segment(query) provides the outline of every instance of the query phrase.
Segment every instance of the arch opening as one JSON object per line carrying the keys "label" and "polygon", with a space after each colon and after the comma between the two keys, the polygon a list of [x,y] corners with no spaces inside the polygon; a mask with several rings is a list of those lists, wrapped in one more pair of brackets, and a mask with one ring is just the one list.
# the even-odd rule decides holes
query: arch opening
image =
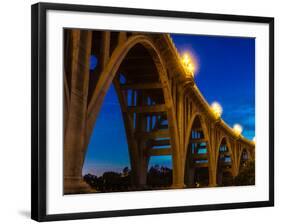
{"label": "arch opening", "polygon": [[82,173],[86,182],[97,191],[103,192],[120,191],[126,190],[130,185],[130,172],[131,168],[128,150],[128,146],[124,124],[122,117],[122,112],[120,102],[119,102],[116,90],[112,83],[106,95],[97,118],[94,130],[93,130],[84,161]]}
{"label": "arch opening", "polygon": [[130,123],[126,125],[129,133],[133,136],[131,150],[133,150],[133,144],[135,144],[139,155],[136,156],[135,162],[131,161],[136,164],[132,165],[135,169],[139,169],[136,179],[137,185],[144,186],[147,182],[148,165],[150,157],[154,157],[152,166],[159,166],[164,159],[162,158],[171,154],[170,135],[168,128],[168,124],[167,111],[165,105],[165,101],[162,86],[157,68],[151,54],[145,46],[141,44],[136,44],[128,53],[120,66],[118,71],[119,75],[115,78],[114,82],[119,85],[120,93],[120,97],[124,99],[123,107],[126,112],[125,115]]}
{"label": "arch opening", "polygon": [[[147,180],[147,176],[149,157],[155,157],[153,166],[161,164],[161,160],[166,156],[171,156],[172,152],[171,146],[167,112],[162,85],[154,59],[147,47],[139,43],[133,46],[128,52],[122,61],[112,81],[116,89],[121,108],[122,116],[124,123],[127,141],[127,146],[130,160],[130,164],[132,179],[131,183],[133,187],[145,187]],[[95,133],[95,127],[91,130]]]}
{"label": "arch opening", "polygon": [[239,170],[238,174],[235,178],[234,181],[236,186],[255,185],[255,160],[252,159],[249,151],[245,148],[244,147],[240,153],[240,160],[238,165]]}
{"label": "arch opening", "polygon": [[250,157],[248,150],[244,149],[242,149],[242,152],[240,158],[239,170],[240,170],[247,165],[247,164],[249,160],[249,155]]}
{"label": "arch opening", "polygon": [[194,120],[192,126],[189,138],[189,142],[187,150],[187,154],[185,170],[185,185],[188,187],[204,187],[209,185],[209,170],[208,143],[207,139],[203,130],[202,123],[200,119],[200,115],[197,115]]}
{"label": "arch opening", "polygon": [[232,159],[231,152],[227,143],[227,142],[226,138],[223,138],[220,144],[219,149],[217,163],[217,185],[220,186],[232,186],[233,184],[232,165]]}

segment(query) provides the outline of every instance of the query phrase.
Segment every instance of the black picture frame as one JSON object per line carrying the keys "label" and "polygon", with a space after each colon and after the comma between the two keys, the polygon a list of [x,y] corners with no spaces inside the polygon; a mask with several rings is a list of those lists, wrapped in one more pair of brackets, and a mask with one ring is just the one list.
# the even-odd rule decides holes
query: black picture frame
{"label": "black picture frame", "polygon": [[[31,51],[32,67],[32,106],[31,122],[32,130],[32,162],[31,171],[32,175],[31,190],[32,194],[31,207],[31,218],[38,221],[46,221],[78,219],[109,217],[140,215],[185,212],[199,211],[261,207],[274,206],[274,18],[268,17],[261,17],[219,14],[172,11],[154,10],[130,8],[107,7],[83,5],[44,3],[38,3],[32,6],[32,18],[31,22],[32,28],[32,46]],[[163,17],[189,18],[211,20],[251,22],[269,24],[269,122],[269,201],[263,201],[236,203],[218,204],[189,206],[167,207],[138,209],[80,213],[60,214],[50,215],[46,214],[46,132],[47,125],[46,116],[46,33],[46,14],[48,10],[57,10],[81,12],[95,12],[117,14]]]}

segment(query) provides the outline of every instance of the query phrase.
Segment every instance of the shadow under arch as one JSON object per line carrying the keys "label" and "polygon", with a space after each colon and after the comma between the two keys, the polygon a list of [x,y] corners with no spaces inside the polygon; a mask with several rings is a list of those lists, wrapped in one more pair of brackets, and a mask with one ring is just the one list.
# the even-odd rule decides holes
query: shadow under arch
{"label": "shadow under arch", "polygon": [[[146,179],[147,165],[151,151],[148,151],[154,142],[158,142],[163,138],[167,141],[166,146],[171,148],[165,148],[165,153],[172,153],[173,161],[173,184],[178,185],[180,181],[180,172],[181,162],[179,153],[177,128],[176,119],[171,96],[167,73],[160,53],[154,44],[152,39],[143,35],[133,35],[123,44],[119,44],[113,52],[107,64],[101,74],[88,106],[86,139],[89,140],[93,128],[102,103],[111,83],[113,82],[122,108],[123,116],[129,148],[129,152],[132,170],[135,177],[135,183],[139,185],[145,185]],[[130,72],[128,60],[132,60],[132,54],[139,51],[146,51],[150,57],[152,64],[148,64],[152,69],[153,74],[144,82],[145,73],[144,69],[147,64],[140,60],[135,65],[135,73]],[[139,82],[148,84],[152,88],[142,88]],[[143,71],[143,76],[135,74]],[[155,117],[150,116],[150,122],[149,120],[147,114],[151,114]],[[131,95],[130,99],[131,103],[128,98],[129,90]],[[164,120],[168,124],[162,124]],[[139,55],[135,55],[137,59]]]}
{"label": "shadow under arch", "polygon": [[226,136],[222,136],[220,140],[216,150],[216,177],[217,185],[220,186],[231,186],[233,185],[234,169],[233,171],[234,167],[233,164],[235,164],[234,158],[231,146],[229,142],[229,140]]}
{"label": "shadow under arch", "polygon": [[243,147],[239,154],[238,167],[239,173],[241,169],[241,168],[246,166],[247,162],[249,162],[251,159],[251,155],[248,149],[244,148]]}
{"label": "shadow under arch", "polygon": [[210,178],[209,166],[210,160],[210,148],[208,131],[205,123],[200,113],[195,113],[191,119],[189,128],[187,132],[186,150],[185,157],[185,169],[184,182],[187,187],[195,187],[208,186]]}

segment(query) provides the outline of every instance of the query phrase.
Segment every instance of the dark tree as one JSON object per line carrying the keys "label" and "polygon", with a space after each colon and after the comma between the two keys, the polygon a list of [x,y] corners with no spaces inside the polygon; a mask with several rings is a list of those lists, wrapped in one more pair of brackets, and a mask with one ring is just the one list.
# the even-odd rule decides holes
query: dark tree
{"label": "dark tree", "polygon": [[237,186],[254,185],[255,185],[255,161],[249,161],[244,164],[243,165],[240,169],[241,169],[238,175],[239,176],[236,176],[234,180],[234,184]]}
{"label": "dark tree", "polygon": [[130,168],[126,167],[123,169],[123,176],[127,176],[128,175],[130,170],[128,169]]}
{"label": "dark tree", "polygon": [[147,179],[147,186],[141,189],[132,185],[132,173],[130,169],[126,166],[122,171],[122,173],[112,172],[113,171],[103,173],[103,175],[99,177],[91,174],[84,175],[84,180],[94,189],[99,192],[109,192],[137,190],[144,190],[157,188],[161,187],[168,187],[172,185],[172,169],[165,167],[161,167],[158,165],[154,165],[156,166],[151,167],[148,172]]}
{"label": "dark tree", "polygon": [[84,176],[84,181],[90,185],[91,187],[97,189],[98,185],[97,182],[98,184],[98,177],[94,175],[90,174],[88,174]]}
{"label": "dark tree", "polygon": [[147,177],[147,185],[151,187],[168,187],[172,185],[172,170],[166,167],[160,167],[157,165],[150,167]]}

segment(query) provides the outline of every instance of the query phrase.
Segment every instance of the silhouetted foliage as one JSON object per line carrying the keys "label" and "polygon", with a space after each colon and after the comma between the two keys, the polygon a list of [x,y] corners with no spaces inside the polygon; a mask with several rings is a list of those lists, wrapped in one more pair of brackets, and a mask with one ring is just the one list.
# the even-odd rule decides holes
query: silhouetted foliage
{"label": "silhouetted foliage", "polygon": [[89,184],[92,188],[97,188],[98,184],[98,179],[100,179],[96,176],[91,174],[87,174],[85,175],[84,176],[84,181]]}
{"label": "silhouetted foliage", "polygon": [[91,174],[88,174],[84,176],[84,180],[93,188],[98,191],[103,192],[123,191],[128,191],[131,185],[131,178],[130,171],[128,168],[125,173],[121,173],[111,172],[113,171],[103,173],[103,175],[99,177],[96,176]]}
{"label": "silhouetted foliage", "polygon": [[[155,165],[150,168],[147,174],[147,186],[141,189],[134,186],[132,180],[131,170],[127,166],[123,169],[122,173],[113,172],[113,171],[103,173],[100,177],[90,174],[85,175],[84,179],[91,187],[99,192],[116,192],[120,191],[141,190],[145,190],[161,188],[169,188],[172,184],[172,169],[163,166]],[[241,169],[238,176],[233,179],[231,174],[224,174],[222,186],[228,186],[255,185],[255,161],[250,161],[241,165]],[[208,172],[204,169],[198,169],[195,174],[195,178],[196,182],[200,187],[204,186],[208,186]]]}
{"label": "silhouetted foliage", "polygon": [[234,184],[237,186],[251,185],[255,185],[255,161],[248,161],[248,162],[241,164],[241,169],[238,175],[239,176],[236,176],[234,180]]}
{"label": "silhouetted foliage", "polygon": [[203,187],[208,186],[209,182],[209,175],[208,168],[204,167],[200,168],[197,168],[195,172],[194,179],[195,185],[197,185],[201,187]]}
{"label": "silhouetted foliage", "polygon": [[[138,188],[134,187],[132,183],[132,179],[131,170],[127,167],[125,167],[122,173],[112,172],[113,171],[103,173],[103,175],[99,177],[91,174],[84,175],[84,180],[94,189],[100,192],[113,192],[120,191],[141,190]],[[172,183],[172,169],[165,167],[159,167],[157,164],[149,169],[147,176],[147,186],[143,190],[146,190],[161,187],[169,187]]]}
{"label": "silhouetted foliage", "polygon": [[229,172],[225,173],[224,174],[222,180],[222,185],[220,186],[233,186],[234,184],[234,180],[232,174]]}
{"label": "silhouetted foliage", "polygon": [[123,174],[126,175],[128,175],[130,171],[128,167],[125,167],[123,170]]}
{"label": "silhouetted foliage", "polygon": [[171,185],[172,183],[172,171],[170,168],[164,167],[160,167],[157,165],[150,167],[148,174],[147,175],[147,185],[153,187],[167,187]]}

